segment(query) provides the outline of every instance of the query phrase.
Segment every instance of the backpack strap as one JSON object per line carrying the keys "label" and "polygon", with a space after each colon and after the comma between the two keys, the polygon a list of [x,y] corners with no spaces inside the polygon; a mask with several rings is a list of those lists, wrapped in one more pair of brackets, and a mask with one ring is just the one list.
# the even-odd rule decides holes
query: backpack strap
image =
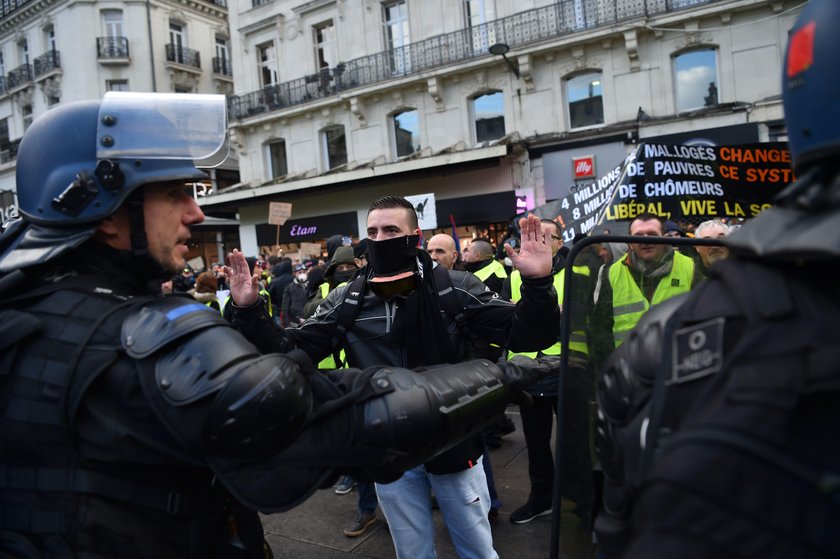
{"label": "backpack strap", "polygon": [[455,322],[458,328],[461,333],[467,333],[466,317],[453,287],[451,277],[448,270],[442,266],[437,265],[432,270],[438,303],[443,311]]}
{"label": "backpack strap", "polygon": [[359,273],[355,277],[346,287],[343,299],[338,310],[336,331],[333,340],[333,358],[337,367],[342,367],[346,364],[341,360],[340,355],[339,344],[345,339],[347,331],[351,328],[359,314],[361,308],[361,304],[367,287],[367,279],[365,273]]}

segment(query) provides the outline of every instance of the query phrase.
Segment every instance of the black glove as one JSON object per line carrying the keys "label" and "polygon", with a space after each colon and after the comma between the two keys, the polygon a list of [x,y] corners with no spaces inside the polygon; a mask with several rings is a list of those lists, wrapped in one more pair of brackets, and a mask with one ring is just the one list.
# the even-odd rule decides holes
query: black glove
{"label": "black glove", "polygon": [[535,360],[521,355],[515,355],[512,359],[500,362],[496,364],[502,372],[512,400],[516,399],[518,395],[524,393],[525,388],[546,377],[558,374],[560,367],[560,356],[543,356]]}

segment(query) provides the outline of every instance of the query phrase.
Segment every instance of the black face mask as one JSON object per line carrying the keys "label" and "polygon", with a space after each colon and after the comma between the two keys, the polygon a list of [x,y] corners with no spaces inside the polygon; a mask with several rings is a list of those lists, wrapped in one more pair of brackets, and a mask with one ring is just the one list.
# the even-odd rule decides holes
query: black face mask
{"label": "black face mask", "polygon": [[416,260],[418,252],[419,235],[408,235],[380,241],[368,241],[368,264],[376,277],[386,277],[416,269]]}
{"label": "black face mask", "polygon": [[353,270],[343,271],[335,271],[332,276],[333,279],[336,285],[347,282],[353,277],[357,270]]}

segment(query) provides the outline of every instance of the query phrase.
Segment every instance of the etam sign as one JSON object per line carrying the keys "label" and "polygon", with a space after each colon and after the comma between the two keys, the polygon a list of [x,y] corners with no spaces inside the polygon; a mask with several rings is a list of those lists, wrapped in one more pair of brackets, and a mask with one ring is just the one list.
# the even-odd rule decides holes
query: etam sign
{"label": "etam sign", "polygon": [[572,163],[574,180],[585,179],[596,177],[595,159],[595,155],[588,155],[584,156],[572,157]]}

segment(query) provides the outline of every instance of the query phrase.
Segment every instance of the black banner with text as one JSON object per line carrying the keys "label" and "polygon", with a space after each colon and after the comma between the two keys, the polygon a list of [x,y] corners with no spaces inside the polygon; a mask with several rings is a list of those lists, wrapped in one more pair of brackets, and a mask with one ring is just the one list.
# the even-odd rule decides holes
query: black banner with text
{"label": "black banner with text", "polygon": [[789,152],[785,143],[764,143],[738,146],[695,146],[660,144],[641,144],[619,165],[590,185],[583,186],[564,198],[536,208],[534,214],[557,221],[563,229],[564,240],[571,241],[577,235],[585,235],[597,226],[617,221],[628,221],[643,213],[653,213],[665,219],[695,223],[716,217],[751,218],[772,205],[772,198],[794,179]]}

